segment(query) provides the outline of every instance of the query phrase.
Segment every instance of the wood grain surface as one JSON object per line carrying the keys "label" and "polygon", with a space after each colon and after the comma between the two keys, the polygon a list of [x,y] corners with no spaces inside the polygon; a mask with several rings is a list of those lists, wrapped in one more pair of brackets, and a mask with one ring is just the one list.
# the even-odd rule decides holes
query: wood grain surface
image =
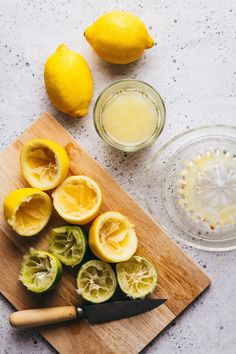
{"label": "wood grain surface", "polygon": [[62,279],[56,288],[48,294],[36,295],[29,292],[19,283],[18,276],[23,254],[27,252],[30,247],[46,250],[48,246],[49,234],[51,227],[65,224],[54,211],[49,224],[38,236],[27,238],[18,236],[13,232],[4,219],[2,209],[3,200],[10,191],[27,185],[20,171],[19,164],[19,153],[24,143],[33,138],[42,137],[54,140],[64,146],[68,144],[67,149],[68,153],[73,159],[70,169],[70,174],[85,174],[95,179],[99,184],[102,190],[104,200],[102,210],[116,210],[126,215],[136,227],[139,244],[137,253],[148,257],[155,265],[158,271],[159,283],[152,297],[167,298],[167,302],[159,308],[148,313],[131,318],[104,324],[91,325],[85,320],[46,326],[38,330],[59,353],[99,354],[114,353],[118,354],[127,353],[138,353],[191,303],[198,296],[209,286],[210,280],[176,244],[113,179],[72,137],[50,114],[45,113],[0,155],[0,178],[1,182],[0,197],[1,206],[0,221],[0,272],[1,276],[0,291],[17,309],[64,305],[73,305],[81,303],[81,299],[75,290],[76,286],[76,271],[65,268]]}

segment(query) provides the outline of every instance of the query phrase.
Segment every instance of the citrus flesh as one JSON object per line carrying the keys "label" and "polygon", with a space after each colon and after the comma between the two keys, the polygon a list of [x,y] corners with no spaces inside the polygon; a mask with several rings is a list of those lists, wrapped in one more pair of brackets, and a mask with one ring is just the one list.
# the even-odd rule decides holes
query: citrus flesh
{"label": "citrus flesh", "polygon": [[20,155],[21,169],[24,176],[28,183],[33,187],[38,188],[42,190],[49,190],[59,185],[66,177],[68,172],[69,166],[69,161],[68,157],[64,148],[57,143],[53,141],[46,139],[33,139],[25,144],[22,150]]}
{"label": "citrus flesh", "polygon": [[83,231],[80,227],[76,226],[61,226],[52,230],[50,246],[50,252],[53,254],[64,264],[72,267],[78,265],[82,260],[84,256],[86,249],[86,239],[85,235]]}
{"label": "citrus flesh", "polygon": [[36,293],[40,293],[44,292],[53,288],[60,279],[62,274],[62,267],[60,261],[53,255],[47,252],[39,250],[35,250],[31,248],[30,253],[24,256],[20,273],[19,279],[27,289],[31,291]]}
{"label": "citrus flesh", "polygon": [[92,251],[98,258],[104,261],[113,263],[122,262],[129,259],[135,252],[137,248],[137,237],[135,232],[134,227],[126,217],[120,213],[112,211],[109,211],[103,214],[102,214],[95,219],[90,229],[89,234],[89,244]]}
{"label": "citrus flesh", "polygon": [[79,224],[83,225],[88,223],[96,217],[100,209],[102,201],[102,193],[100,188],[96,182],[92,179],[86,176],[72,176],[67,178],[59,187],[57,187],[53,194],[53,201],[54,207],[58,213],[63,219],[72,224]]}
{"label": "citrus flesh", "polygon": [[4,202],[4,214],[6,219],[8,223],[17,234],[21,236],[32,236],[38,233],[45,227],[48,222],[52,212],[52,202],[49,196],[44,192],[35,188],[24,188],[13,191],[6,198]]}
{"label": "citrus flesh", "polygon": [[134,299],[139,298],[144,298],[148,294],[153,292],[156,286],[157,282],[157,274],[156,270],[150,261],[143,257],[137,256],[133,256],[132,258],[125,262],[120,263],[116,265],[117,278],[119,286],[124,293],[129,297]]}
{"label": "citrus flesh", "polygon": [[98,260],[91,260],[83,264],[78,274],[77,281],[77,292],[86,300],[95,303],[99,303],[104,302],[110,299],[114,293],[116,288],[117,283],[115,275],[110,265],[102,261]]}

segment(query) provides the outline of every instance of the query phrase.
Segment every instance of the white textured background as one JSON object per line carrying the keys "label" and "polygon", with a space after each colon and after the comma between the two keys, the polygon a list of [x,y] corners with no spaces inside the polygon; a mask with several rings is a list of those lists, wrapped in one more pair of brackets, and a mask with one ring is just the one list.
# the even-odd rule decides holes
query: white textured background
{"label": "white textured background", "polygon": [[[10,143],[35,119],[46,110],[52,113],[107,170],[130,193],[137,188],[135,181],[145,163],[162,144],[175,135],[187,129],[207,123],[217,123],[236,124],[236,2],[232,0],[141,0],[137,1],[73,0],[26,0],[22,1],[0,0],[0,66],[1,70],[0,89],[0,132],[1,150]],[[173,353],[188,354],[236,354],[236,252],[222,253],[209,253],[182,246],[208,274],[212,279],[212,287],[202,296],[143,352],[165,354]],[[92,121],[92,107],[99,92],[112,81],[127,77],[136,78],[146,81],[156,87],[164,99],[167,110],[167,124],[160,138],[151,149],[134,154],[125,154],[114,150],[104,145],[95,132]],[[95,92],[88,116],[79,120],[74,120],[61,114],[52,107],[45,94],[43,79],[43,65],[46,59],[60,43],[65,43],[73,49],[80,52],[89,63],[95,82]],[[131,11],[141,17],[148,27],[157,44],[138,62],[124,67],[116,67],[103,62],[93,53],[83,37],[83,31],[102,13],[113,9],[119,9]],[[8,326],[8,315],[14,308],[0,295],[0,353],[12,354],[53,353],[55,352],[34,330],[16,331]]]}

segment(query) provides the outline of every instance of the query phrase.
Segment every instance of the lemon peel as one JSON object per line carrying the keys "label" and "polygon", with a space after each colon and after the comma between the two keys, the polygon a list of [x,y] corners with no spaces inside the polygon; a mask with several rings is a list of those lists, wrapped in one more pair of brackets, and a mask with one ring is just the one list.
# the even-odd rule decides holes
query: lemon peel
{"label": "lemon peel", "polygon": [[114,263],[118,262],[122,262],[129,259],[135,252],[137,248],[137,237],[135,232],[134,227],[126,217],[120,213],[112,211],[108,211],[98,216],[93,222],[89,232],[89,244],[91,249],[96,256],[100,259],[104,261]]}
{"label": "lemon peel", "polygon": [[4,201],[4,214],[5,218],[8,223],[17,234],[21,236],[32,236],[38,233],[45,227],[48,222],[52,212],[52,202],[49,196],[44,192],[38,189],[34,188],[22,188],[11,192]]}
{"label": "lemon peel", "polygon": [[101,16],[90,26],[85,30],[84,35],[86,39],[96,54],[106,61],[116,64],[127,64],[136,60],[141,57],[146,49],[153,47],[154,41],[149,34],[145,25],[139,18],[129,12],[119,11],[112,11]]}
{"label": "lemon peel", "polygon": [[44,78],[46,90],[49,98],[54,106],[61,111],[73,117],[80,117],[86,115],[93,93],[93,79],[88,65],[84,58],[78,53],[69,49],[66,45],[62,44],[56,50],[46,61],[44,69]]}
{"label": "lemon peel", "polygon": [[72,224],[84,225],[90,222],[97,216],[101,206],[102,202],[102,193],[100,188],[98,184],[91,178],[87,176],[71,176],[66,178],[62,184],[56,188],[53,194],[53,203],[54,207],[58,213],[63,219]]}
{"label": "lemon peel", "polygon": [[25,178],[29,184],[33,187],[43,190],[49,190],[59,185],[66,177],[68,173],[69,165],[69,160],[66,152],[64,148],[54,141],[46,139],[37,138],[29,141],[23,147],[20,154],[20,164],[22,173]]}

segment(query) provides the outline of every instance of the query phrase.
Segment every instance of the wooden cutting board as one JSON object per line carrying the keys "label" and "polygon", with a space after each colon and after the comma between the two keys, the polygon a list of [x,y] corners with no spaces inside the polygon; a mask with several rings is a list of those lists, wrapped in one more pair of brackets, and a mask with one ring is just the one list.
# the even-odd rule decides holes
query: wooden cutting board
{"label": "wooden cutting board", "polygon": [[115,353],[119,354],[126,353],[130,354],[139,352],[173,320],[200,294],[209,286],[210,280],[159,226],[134,201],[107,173],[71,136],[51,115],[45,113],[12,144],[0,156],[0,179],[1,183],[0,196],[1,213],[0,236],[0,291],[18,310],[27,308],[73,304],[81,303],[76,291],[75,271],[65,269],[63,277],[57,288],[48,294],[38,295],[32,294],[23,287],[18,280],[19,269],[22,261],[22,255],[27,252],[30,247],[40,248],[46,250],[48,246],[49,233],[50,227],[64,223],[54,212],[49,225],[36,237],[27,238],[16,236],[4,220],[2,209],[3,200],[10,191],[27,185],[21,174],[19,166],[19,153],[24,143],[33,138],[43,137],[54,140],[64,146],[71,142],[76,144],[79,150],[80,157],[78,166],[80,173],[87,175],[95,179],[101,187],[104,199],[102,210],[116,210],[126,215],[136,227],[139,243],[138,254],[146,256],[155,264],[159,275],[159,283],[152,297],[167,298],[167,302],[159,308],[148,313],[131,318],[98,325],[91,325],[85,320],[53,325],[39,329],[39,331],[58,352],[63,353],[98,354]]}

